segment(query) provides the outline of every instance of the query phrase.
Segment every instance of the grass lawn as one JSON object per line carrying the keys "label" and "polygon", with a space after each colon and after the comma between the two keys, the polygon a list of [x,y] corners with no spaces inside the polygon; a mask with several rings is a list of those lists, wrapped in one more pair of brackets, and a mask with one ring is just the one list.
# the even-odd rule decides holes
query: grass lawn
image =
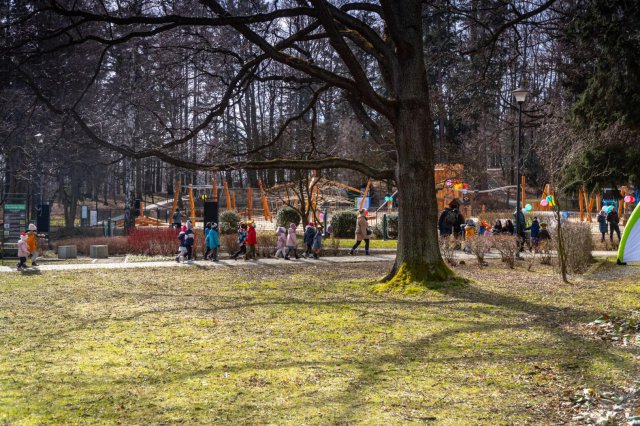
{"label": "grass lawn", "polygon": [[[379,249],[397,249],[397,240],[386,240],[388,241],[372,239],[370,242],[370,248]],[[355,244],[355,239],[339,239],[339,248],[350,248]],[[358,249],[360,250],[364,250],[364,243],[363,241]],[[328,245],[330,240],[325,241],[325,245]]]}
{"label": "grass lawn", "polygon": [[572,285],[566,285],[548,272],[509,271],[497,263],[479,272],[476,266],[464,265],[457,271],[473,280],[471,284],[446,290],[428,290],[411,295],[371,293],[372,283],[388,269],[389,264],[304,265],[284,264],[280,266],[200,268],[196,266],[166,269],[95,271],[0,275],[0,420],[0,424],[156,424],[160,423],[215,424],[467,424],[550,424],[571,420],[571,408],[561,405],[582,388],[619,389],[633,382],[639,371],[638,350],[601,341],[584,332],[585,325],[604,312],[623,315],[638,307],[640,288],[635,267],[614,278],[618,270],[606,266]]}

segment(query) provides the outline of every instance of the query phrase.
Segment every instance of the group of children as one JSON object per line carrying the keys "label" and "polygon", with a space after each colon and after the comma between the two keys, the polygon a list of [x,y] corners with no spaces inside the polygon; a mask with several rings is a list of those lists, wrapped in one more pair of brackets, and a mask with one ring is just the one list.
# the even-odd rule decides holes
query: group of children
{"label": "group of children", "polygon": [[17,270],[21,271],[26,268],[27,258],[31,256],[31,266],[39,266],[36,262],[38,256],[37,249],[37,229],[35,224],[28,224],[28,232],[21,233],[20,238],[17,245],[19,262],[17,265]]}
{"label": "group of children", "polygon": [[[238,251],[229,257],[236,261],[241,254],[245,260],[256,259],[257,236],[254,221],[240,223],[237,231],[237,235],[239,247]],[[291,223],[287,231],[282,225],[276,229],[277,243],[275,257],[290,260],[292,254],[295,259],[299,259],[297,238],[296,234],[297,224]],[[302,256],[306,258],[311,257],[318,259],[322,248],[323,230],[322,225],[309,222],[303,235],[303,241],[306,246]],[[178,235],[179,245],[179,251],[176,261],[189,263],[193,263],[193,248],[195,241],[195,236],[192,225],[189,220]],[[207,223],[205,227],[205,240],[206,250],[204,256],[204,260],[218,261],[218,251],[220,244],[217,223]]]}
{"label": "group of children", "polygon": [[[290,260],[292,253],[295,259],[299,259],[297,237],[296,233],[297,225],[293,223],[290,223],[288,230],[281,226],[277,228],[276,233],[277,239],[275,257]],[[247,224],[241,223],[238,229],[238,242],[240,246],[238,251],[230,257],[236,260],[240,254],[244,254],[244,260],[256,259],[256,249],[257,239],[254,221],[249,221]],[[303,237],[303,241],[305,245],[305,250],[301,255],[306,258],[312,256],[318,260],[322,244],[322,226],[310,222],[306,228]]]}
{"label": "group of children", "polygon": [[[501,219],[500,221],[498,218],[492,227],[486,220],[480,220],[478,231],[476,233],[476,224],[471,218],[464,225],[464,236],[466,241],[464,251],[470,254],[471,250],[471,246],[468,239],[477,235],[488,237],[499,234],[513,235],[515,232],[513,222],[508,218],[503,226]],[[549,232],[547,223],[543,222],[539,222],[537,216],[534,216],[530,225],[525,227],[525,230],[529,230],[531,236],[530,249],[538,252],[546,249],[547,242],[552,239]]]}
{"label": "group of children", "polygon": [[[276,232],[277,238],[277,244],[275,256],[277,258],[282,257],[286,260],[290,260],[290,256],[292,252],[296,259],[300,258],[297,249],[298,248],[296,232],[297,227],[294,223],[290,223],[288,231],[283,227],[278,227]],[[309,222],[303,235],[303,242],[306,246],[302,256],[306,258],[313,256],[314,259],[318,259],[322,247],[323,229],[321,224],[316,224]]]}
{"label": "group of children", "polygon": [[[176,258],[176,262],[186,261],[186,263],[193,263],[193,248],[195,241],[195,234],[193,231],[193,226],[191,222],[187,221],[186,225],[183,226],[178,236],[179,243],[178,254]],[[205,225],[205,244],[206,250],[204,254],[204,260],[218,261],[218,249],[220,246],[220,242],[218,232],[218,224],[210,222]]]}

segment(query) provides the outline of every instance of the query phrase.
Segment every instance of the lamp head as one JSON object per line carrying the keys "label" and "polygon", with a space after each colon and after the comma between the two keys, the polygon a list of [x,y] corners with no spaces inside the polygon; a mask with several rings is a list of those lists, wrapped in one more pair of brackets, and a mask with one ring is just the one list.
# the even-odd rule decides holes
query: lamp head
{"label": "lamp head", "polygon": [[525,88],[521,86],[520,86],[512,92],[512,93],[516,100],[516,102],[521,103],[525,102],[526,99],[529,93],[529,91]]}

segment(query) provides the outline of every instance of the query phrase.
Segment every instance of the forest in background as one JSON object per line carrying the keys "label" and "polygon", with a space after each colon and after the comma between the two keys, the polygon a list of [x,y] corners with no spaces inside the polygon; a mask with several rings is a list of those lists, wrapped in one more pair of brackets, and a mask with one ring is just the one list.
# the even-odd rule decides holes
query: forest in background
{"label": "forest in background", "polygon": [[[282,168],[252,170],[234,166],[221,171],[202,170],[201,164],[238,164],[284,157],[309,160],[338,157],[356,159],[379,170],[394,168],[394,134],[385,117],[340,90],[264,56],[256,46],[228,27],[206,25],[213,16],[205,1],[120,1],[110,12],[102,2],[77,2],[72,10],[66,2],[28,1],[3,2],[1,13],[0,99],[2,119],[0,123],[0,195],[21,192],[63,205],[72,218],[80,200],[106,201],[123,197],[128,203],[153,193],[171,193],[177,176],[185,183],[203,184],[226,179],[232,187],[257,187],[258,177],[268,186],[299,178],[301,171]],[[422,3],[422,21],[436,163],[464,163],[466,181],[479,190],[490,185],[487,169],[500,169],[504,181],[514,183],[517,107],[510,91],[523,84],[532,92],[523,108],[523,173],[532,187],[552,182],[569,191],[584,183],[590,189],[635,182],[640,156],[635,137],[640,121],[640,66],[636,53],[640,47],[640,7],[635,2],[616,0],[497,1],[493,0],[431,1]],[[314,25],[311,17],[299,13],[268,20],[260,17],[282,10],[309,7],[305,1],[226,1],[225,6],[233,15],[257,17],[251,27],[275,43]],[[339,75],[347,75],[344,62],[328,47],[331,42],[313,28],[289,50]],[[371,7],[346,8],[351,2],[329,2],[344,9],[384,38],[387,31],[374,2],[358,2]],[[381,72],[362,44],[346,35],[372,87],[384,91]],[[95,17],[168,16],[184,18],[178,23],[133,22],[116,25]],[[322,175],[356,186],[367,179],[358,171],[326,168]],[[161,148],[172,160],[148,154],[133,158],[126,151],[151,153]],[[98,144],[87,131],[122,150],[118,152]],[[93,16],[60,12],[83,9]]]}

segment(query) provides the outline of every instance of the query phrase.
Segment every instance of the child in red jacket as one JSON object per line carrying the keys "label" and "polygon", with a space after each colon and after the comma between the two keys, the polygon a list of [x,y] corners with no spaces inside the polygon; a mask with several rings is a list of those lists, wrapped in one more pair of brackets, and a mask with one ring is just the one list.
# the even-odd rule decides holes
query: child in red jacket
{"label": "child in red jacket", "polygon": [[249,221],[248,223],[247,238],[246,236],[247,251],[245,254],[244,259],[247,260],[252,259],[256,259],[256,250],[257,238],[254,221]]}

